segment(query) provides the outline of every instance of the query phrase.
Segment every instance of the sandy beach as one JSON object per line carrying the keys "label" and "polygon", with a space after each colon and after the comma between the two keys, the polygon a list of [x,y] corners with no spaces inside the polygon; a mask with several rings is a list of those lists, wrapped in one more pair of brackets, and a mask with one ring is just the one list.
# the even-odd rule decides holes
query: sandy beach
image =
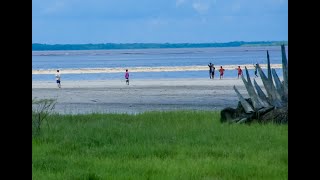
{"label": "sandy beach", "polygon": [[[54,81],[32,81],[32,98],[54,98],[58,101],[54,110],[59,113],[77,114],[97,112],[118,113],[139,113],[147,111],[186,110],[220,110],[226,107],[236,107],[238,102],[237,96],[233,89],[234,84],[245,97],[247,96],[242,80],[233,78],[234,79],[225,79],[221,80],[217,79],[172,79],[142,80],[134,79],[130,80],[130,85],[126,85],[124,80],[84,81],[62,81],[60,90]],[[262,83],[260,78],[255,79],[260,86]]]}

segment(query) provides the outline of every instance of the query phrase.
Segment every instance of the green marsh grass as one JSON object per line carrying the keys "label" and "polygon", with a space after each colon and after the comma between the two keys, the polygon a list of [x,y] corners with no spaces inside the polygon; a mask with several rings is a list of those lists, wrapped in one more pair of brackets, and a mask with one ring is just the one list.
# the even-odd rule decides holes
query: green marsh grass
{"label": "green marsh grass", "polygon": [[34,180],[39,179],[53,180],[60,179],[172,179],[214,179],[218,180],[237,179],[288,179],[288,125],[282,125],[253,123],[249,125],[245,124],[220,124],[220,112],[184,111],[173,111],[171,112],[149,112],[137,115],[119,114],[58,115],[52,115],[48,117],[49,126],[42,129],[41,136],[32,138],[32,175]]}

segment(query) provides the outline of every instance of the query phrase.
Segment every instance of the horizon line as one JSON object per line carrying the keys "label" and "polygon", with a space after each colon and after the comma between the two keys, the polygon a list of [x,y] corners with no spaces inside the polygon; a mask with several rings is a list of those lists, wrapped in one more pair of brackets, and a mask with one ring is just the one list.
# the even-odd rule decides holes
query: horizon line
{"label": "horizon line", "polygon": [[288,40],[268,40],[250,41],[244,41],[240,40],[238,41],[234,41],[216,42],[108,42],[86,43],[46,43],[36,42],[32,42],[32,46],[33,44],[50,45],[80,45],[97,44],[220,44],[240,42],[241,43],[256,43],[261,42],[265,43],[276,42],[281,42],[288,43]]}

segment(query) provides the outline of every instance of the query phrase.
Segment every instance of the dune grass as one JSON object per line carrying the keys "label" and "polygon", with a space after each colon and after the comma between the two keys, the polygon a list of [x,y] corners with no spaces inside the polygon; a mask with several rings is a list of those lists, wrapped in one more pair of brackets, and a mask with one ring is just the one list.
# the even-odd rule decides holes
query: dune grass
{"label": "dune grass", "polygon": [[137,115],[119,114],[60,115],[52,115],[48,117],[49,126],[44,125],[39,136],[32,139],[32,176],[34,180],[41,179],[51,180],[62,179],[175,179],[214,179],[218,180],[235,179],[288,179],[288,125],[282,125],[253,123],[249,125],[241,124],[221,124],[219,120],[220,116],[219,112],[179,111],[171,112],[149,112]]}

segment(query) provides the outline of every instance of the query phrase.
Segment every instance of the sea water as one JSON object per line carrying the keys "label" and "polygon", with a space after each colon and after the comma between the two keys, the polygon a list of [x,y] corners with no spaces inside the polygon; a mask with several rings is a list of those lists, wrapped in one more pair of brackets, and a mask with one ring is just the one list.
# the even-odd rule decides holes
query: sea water
{"label": "sea water", "polygon": [[[208,63],[212,63],[216,66],[215,78],[219,79],[219,74],[218,70],[222,65],[226,70],[224,74],[224,78],[237,78],[237,71],[233,67],[241,66],[244,71],[243,64],[248,66],[250,77],[254,76],[253,64],[257,63],[262,64],[267,64],[267,50],[268,50],[271,64],[281,64],[281,46],[262,46],[258,47],[230,47],[208,48],[181,48],[159,49],[139,49],[117,50],[91,50],[57,51],[32,51],[32,70],[42,72],[42,74],[32,73],[32,81],[55,81],[54,72],[58,69],[61,71],[61,80],[99,80],[120,79],[124,78],[125,69],[129,69],[130,79],[154,79],[177,78],[209,78],[209,70]],[[149,69],[157,68],[160,67],[175,67],[175,71],[166,71],[148,72]],[[282,77],[282,70],[279,65],[276,69],[278,76]],[[286,45],[286,54],[288,59],[288,48]],[[199,69],[199,66],[204,67],[200,70],[189,70],[192,69]],[[69,73],[76,69],[78,73]],[[130,69],[136,69],[136,72],[131,72]],[[103,71],[97,71],[100,67]],[[119,69],[115,72],[113,69]]]}

